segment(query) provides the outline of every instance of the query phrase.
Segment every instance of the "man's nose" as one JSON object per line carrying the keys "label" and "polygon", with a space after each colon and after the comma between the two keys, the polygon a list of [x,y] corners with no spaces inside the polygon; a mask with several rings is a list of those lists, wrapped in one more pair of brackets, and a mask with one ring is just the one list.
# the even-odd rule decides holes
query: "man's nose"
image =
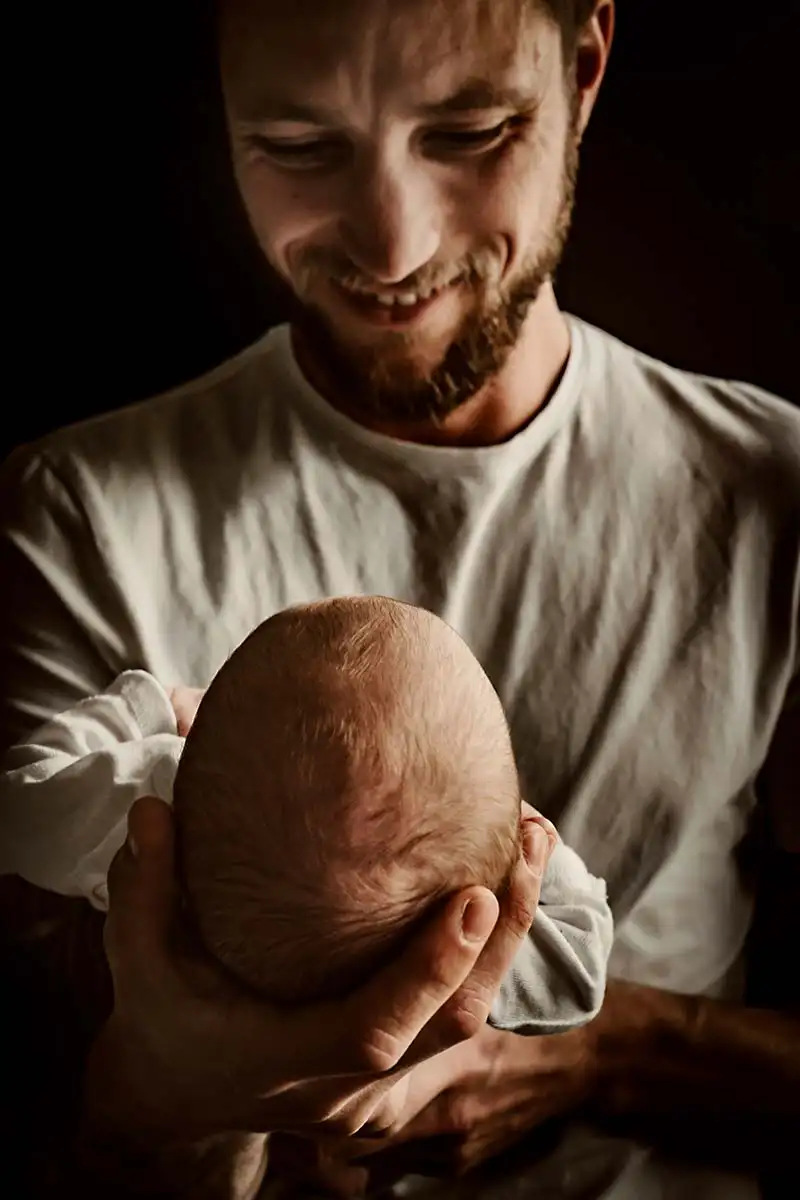
{"label": "man's nose", "polygon": [[414,165],[375,166],[361,174],[354,184],[347,212],[343,215],[340,231],[345,251],[356,267],[367,277],[387,285],[396,285],[409,277],[437,255],[441,239],[441,217],[435,189]]}

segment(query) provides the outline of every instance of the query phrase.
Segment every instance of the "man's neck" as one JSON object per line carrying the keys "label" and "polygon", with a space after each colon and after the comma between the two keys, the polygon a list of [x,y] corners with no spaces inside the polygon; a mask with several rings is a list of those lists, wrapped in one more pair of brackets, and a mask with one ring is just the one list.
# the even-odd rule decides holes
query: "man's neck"
{"label": "man's neck", "polygon": [[530,310],[521,336],[503,369],[483,390],[439,423],[429,420],[417,422],[392,421],[371,416],[351,406],[322,378],[313,361],[313,349],[294,338],[294,346],[300,368],[311,384],[332,406],[370,430],[405,441],[423,444],[464,448],[497,445],[508,440],[528,424],[549,399],[563,374],[570,353],[570,337],[567,322],[557,303],[552,285],[546,284]]}

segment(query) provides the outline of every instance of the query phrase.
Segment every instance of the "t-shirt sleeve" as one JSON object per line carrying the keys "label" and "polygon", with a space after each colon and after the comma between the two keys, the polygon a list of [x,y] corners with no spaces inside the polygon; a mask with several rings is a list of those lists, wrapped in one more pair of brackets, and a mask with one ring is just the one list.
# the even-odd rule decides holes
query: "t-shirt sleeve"
{"label": "t-shirt sleeve", "polygon": [[41,724],[85,698],[102,692],[130,663],[126,651],[132,642],[130,614],[123,597],[110,579],[101,538],[88,519],[77,488],[66,479],[36,449],[23,447],[2,464],[0,471],[0,673],[0,760],[8,747],[25,739]]}
{"label": "t-shirt sleeve", "polygon": [[488,1021],[495,1028],[529,1036],[561,1033],[588,1023],[599,1013],[605,993],[607,968],[613,940],[613,919],[607,900],[605,882],[591,875],[580,857],[562,842],[558,842],[554,850],[544,877],[540,902],[533,924],[502,984]]}
{"label": "t-shirt sleeve", "polygon": [[174,778],[182,747],[169,697],[159,683],[143,670],[125,671],[103,694],[85,699],[44,724],[26,741],[9,749],[0,781],[0,809],[3,837],[0,852],[0,874],[16,874],[36,885],[62,894],[83,896],[99,908],[107,908],[106,878],[110,863],[126,836],[128,810],[139,795],[154,794],[170,803]]}
{"label": "t-shirt sleeve", "polygon": [[[82,734],[53,719],[104,693],[131,663],[137,640],[129,605],[109,570],[102,533],[89,520],[78,481],[52,463],[37,447],[22,447],[0,466],[0,761],[3,777],[0,811],[0,873],[18,875],[49,891],[85,895],[97,904],[113,854],[124,838],[126,813],[148,776],[144,758],[155,748],[123,722],[81,724]],[[10,747],[33,743],[49,761],[31,774],[13,775]],[[99,756],[87,764],[67,764],[96,750]],[[106,714],[110,703],[121,714],[122,697],[102,703]],[[17,752],[15,762],[27,772],[32,763]],[[90,726],[99,744],[86,742]],[[149,727],[148,736],[162,737]]]}

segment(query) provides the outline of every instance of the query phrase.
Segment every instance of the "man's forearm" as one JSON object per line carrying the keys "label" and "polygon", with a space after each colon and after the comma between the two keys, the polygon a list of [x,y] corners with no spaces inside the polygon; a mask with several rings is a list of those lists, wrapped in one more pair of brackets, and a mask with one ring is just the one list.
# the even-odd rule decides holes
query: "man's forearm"
{"label": "man's forearm", "polygon": [[596,1078],[590,1114],[605,1127],[705,1161],[755,1168],[770,1165],[774,1154],[783,1152],[790,1128],[800,1129],[800,1019],[771,1011],[746,1008],[701,997],[686,997],[639,986],[611,982],[601,1015],[588,1028]]}

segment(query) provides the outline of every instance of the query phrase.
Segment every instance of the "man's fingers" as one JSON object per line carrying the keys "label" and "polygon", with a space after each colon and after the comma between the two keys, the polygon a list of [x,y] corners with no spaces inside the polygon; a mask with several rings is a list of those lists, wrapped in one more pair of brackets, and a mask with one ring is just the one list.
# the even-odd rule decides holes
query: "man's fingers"
{"label": "man's fingers", "polygon": [[[403,1070],[475,1034],[485,1023],[500,985],[533,921],[540,894],[542,879],[553,845],[548,831],[542,827],[537,814],[522,821],[522,852],[501,905],[499,921],[495,916],[491,934],[473,960],[474,968],[453,987],[427,993],[421,990],[414,993],[415,984],[411,984],[411,993],[417,1003],[416,1010],[409,1010],[409,1019],[404,1021],[402,1008],[393,1022],[384,1022],[379,1041],[373,1041],[373,1051],[387,1044],[389,1056],[401,1051]],[[404,1001],[403,988],[398,980],[398,996]],[[406,970],[402,962],[395,966],[401,971]],[[377,1006],[373,1012],[383,1011]]]}
{"label": "man's fingers", "polygon": [[154,797],[144,797],[134,804],[129,812],[127,841],[116,857],[109,873],[109,914],[106,922],[105,939],[106,952],[114,980],[117,1002],[124,1004],[129,981],[139,990],[143,981],[167,961],[170,931],[177,891],[174,870],[174,837],[172,815],[168,805]]}
{"label": "man's fingers", "polygon": [[[469,975],[497,924],[500,909],[497,899],[487,888],[475,887],[463,891],[449,901],[442,915],[424,930],[399,960],[392,964],[365,990],[363,1014],[379,1014],[377,1023],[373,1020],[368,1046],[369,1066],[378,1071],[390,1069],[403,1060],[404,1068],[419,1060],[414,1043]],[[459,1040],[456,1035],[447,1042]]]}
{"label": "man's fingers", "polygon": [[501,904],[500,918],[474,969],[422,1035],[414,1049],[424,1056],[438,1052],[462,1037],[472,1036],[486,1021],[503,978],[509,969],[522,940],[527,934],[533,922],[541,891],[542,878],[552,847],[546,831],[533,819],[523,822],[523,850]]}
{"label": "man's fingers", "polygon": [[455,1132],[450,1126],[451,1098],[453,1094],[449,1089],[436,1096],[399,1131],[392,1138],[392,1145],[399,1145],[443,1135],[448,1135]]}
{"label": "man's fingers", "polygon": [[[278,1077],[284,1069],[292,1080],[317,1079],[319,1119],[339,1113],[352,1134],[366,1121],[396,1079],[401,1058],[403,1072],[429,1054],[412,1045],[428,1023],[467,978],[497,922],[500,908],[496,897],[487,889],[476,885],[454,894],[416,935],[401,955],[346,999],[291,1009],[281,1014],[286,1035],[278,1046],[270,1038],[268,1048],[269,1067]],[[262,1040],[258,1034],[259,1014],[268,1012],[263,1005],[255,1011],[250,1053],[255,1071],[266,1065],[256,1050]],[[273,1106],[270,1100],[263,1115],[268,1129]],[[449,1045],[461,1039],[453,1034],[451,1021]],[[342,1086],[346,1078],[353,1087],[350,1093]],[[281,1128],[292,1127],[284,1116]]]}
{"label": "man's fingers", "polygon": [[547,834],[551,844],[551,853],[553,847],[560,841],[560,837],[554,824],[531,806],[531,805],[524,800],[521,805],[523,830],[525,824],[528,820],[532,820],[543,828]]}
{"label": "man's fingers", "polygon": [[[431,1019],[467,978],[498,920],[499,906],[496,897],[486,888],[475,886],[456,893],[416,936],[401,955],[333,1011],[334,1028],[320,1029],[311,1046],[309,1065],[318,1073],[338,1072],[375,1074],[393,1070]],[[403,1067],[418,1059],[414,1050]]]}

